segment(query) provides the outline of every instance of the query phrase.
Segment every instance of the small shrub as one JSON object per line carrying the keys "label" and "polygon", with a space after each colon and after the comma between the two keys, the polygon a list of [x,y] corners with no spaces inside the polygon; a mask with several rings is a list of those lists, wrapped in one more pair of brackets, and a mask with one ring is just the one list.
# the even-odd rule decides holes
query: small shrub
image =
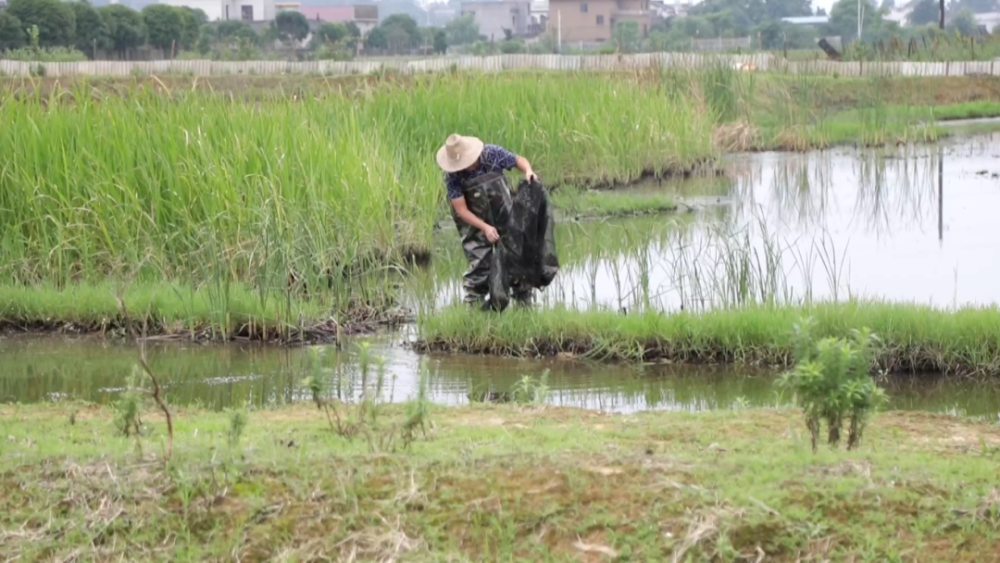
{"label": "small shrub", "polygon": [[866,328],[853,331],[850,339],[828,337],[816,341],[812,334],[813,324],[810,319],[796,326],[795,345],[796,366],[779,380],[778,385],[793,391],[797,402],[803,409],[811,438],[812,448],[816,450],[822,421],[826,422],[828,430],[828,443],[835,447],[839,444],[844,418],[849,420],[848,450],[859,446],[867,422],[872,413],[884,404],[887,398],[883,390],[879,389],[869,374],[874,350],[878,338]]}
{"label": "small shrub", "polygon": [[136,377],[134,372],[126,382],[126,388],[118,399],[111,405],[115,414],[114,421],[114,426],[117,432],[127,438],[133,435],[139,436],[142,423],[140,418],[141,404],[141,396],[135,385]]}

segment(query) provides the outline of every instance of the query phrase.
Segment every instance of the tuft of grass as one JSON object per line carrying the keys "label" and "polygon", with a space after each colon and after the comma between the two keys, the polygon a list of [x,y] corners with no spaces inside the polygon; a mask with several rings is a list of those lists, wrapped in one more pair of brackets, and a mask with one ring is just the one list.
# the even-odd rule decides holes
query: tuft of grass
{"label": "tuft of grass", "polygon": [[632,192],[628,190],[587,190],[572,186],[562,186],[552,194],[552,201],[557,213],[565,217],[576,219],[649,215],[676,211],[678,207],[674,197],[666,193]]}
{"label": "tuft of grass", "polygon": [[996,307],[967,308],[944,310],[922,305],[856,301],[792,306],[754,306],[667,314],[649,311],[626,315],[607,311],[580,311],[560,308],[536,311],[511,311],[499,316],[479,313],[456,307],[421,317],[418,349],[516,356],[555,355],[563,351],[595,359],[644,362],[665,360],[700,363],[732,362],[787,367],[793,364],[795,347],[793,327],[800,318],[813,317],[817,337],[847,337],[854,328],[868,327],[879,335],[882,343],[873,360],[878,369],[892,373],[933,372],[956,375],[1000,376],[1000,310]]}

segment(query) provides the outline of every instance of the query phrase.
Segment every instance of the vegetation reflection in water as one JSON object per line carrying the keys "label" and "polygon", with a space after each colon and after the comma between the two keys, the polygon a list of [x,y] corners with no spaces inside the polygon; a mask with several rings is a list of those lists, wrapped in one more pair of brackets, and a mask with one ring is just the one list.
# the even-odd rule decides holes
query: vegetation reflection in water
{"label": "vegetation reflection in water", "polygon": [[[733,156],[727,160],[727,177],[714,182],[646,184],[640,190],[667,193],[681,201],[697,201],[698,212],[625,219],[559,223],[556,234],[562,268],[556,282],[540,296],[542,305],[589,309],[677,311],[755,304],[792,304],[858,298],[910,301],[938,306],[986,305],[1000,301],[993,279],[1000,275],[996,261],[983,259],[991,254],[992,211],[1000,205],[994,174],[1000,175],[997,135],[982,135],[935,145],[885,149],[842,149],[802,154],[760,154]],[[463,262],[452,232],[445,228],[435,243],[435,266],[416,283],[418,299],[426,306],[440,307],[460,298]]]}
{"label": "vegetation reflection in water", "polygon": [[[371,338],[370,354],[385,358],[384,398],[398,403],[415,395],[420,373],[426,374],[432,401],[443,404],[468,404],[471,394],[492,391],[495,398],[505,399],[525,375],[538,380],[547,371],[547,403],[622,412],[650,409],[692,411],[787,406],[791,399],[776,392],[774,373],[726,367],[659,365],[638,366],[602,365],[566,360],[531,361],[463,356],[420,356],[407,351],[387,337]],[[264,346],[183,346],[174,344],[153,346],[147,351],[151,366],[167,389],[166,397],[172,405],[221,409],[246,405],[259,408],[311,400],[303,382],[318,361],[332,394],[356,397],[361,384],[357,364],[357,339],[343,352],[328,346],[290,349]],[[16,338],[0,340],[4,364],[0,372],[0,397],[3,401],[27,403],[74,400],[108,404],[118,396],[138,362],[135,347],[97,342],[92,339]],[[1000,388],[995,383],[960,380],[898,379],[883,382],[891,398],[890,409],[934,411],[995,419],[1000,412]]]}

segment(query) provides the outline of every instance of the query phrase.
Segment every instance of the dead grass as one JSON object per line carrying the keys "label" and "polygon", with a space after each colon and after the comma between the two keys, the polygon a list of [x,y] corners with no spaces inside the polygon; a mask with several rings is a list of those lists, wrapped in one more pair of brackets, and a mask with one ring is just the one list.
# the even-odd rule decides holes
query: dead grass
{"label": "dead grass", "polygon": [[[144,436],[138,441],[111,436],[109,413],[102,409],[60,406],[0,407],[4,438],[0,451],[0,554],[27,559],[188,559],[397,561],[414,560],[730,560],[775,561],[913,558],[931,552],[943,560],[990,561],[1000,550],[1000,496],[994,480],[1000,427],[941,415],[890,413],[876,417],[860,452],[809,451],[808,436],[797,411],[754,410],[735,413],[650,413],[623,417],[561,408],[523,408],[491,405],[433,410],[429,437],[404,454],[378,455],[329,433],[315,408],[304,406],[252,413],[242,447],[234,450],[224,445],[226,415],[196,411],[175,411],[174,459],[164,465],[162,416],[143,412]],[[70,410],[79,410],[74,425],[67,423]]]}

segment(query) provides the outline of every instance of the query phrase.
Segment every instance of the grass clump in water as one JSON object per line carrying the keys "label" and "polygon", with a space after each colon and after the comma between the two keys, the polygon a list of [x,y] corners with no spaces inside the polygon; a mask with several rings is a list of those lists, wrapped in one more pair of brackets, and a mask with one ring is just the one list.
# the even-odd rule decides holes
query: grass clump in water
{"label": "grass clump in water", "polygon": [[915,373],[936,372],[961,375],[1000,376],[1000,311],[995,307],[975,307],[947,310],[913,304],[852,301],[837,303],[815,303],[810,305],[756,306],[709,310],[701,313],[681,312],[667,314],[653,311],[624,314],[601,310],[587,311],[556,309],[536,311],[511,311],[499,316],[481,314],[456,307],[424,316],[420,320],[419,349],[517,356],[543,356],[568,353],[595,359],[638,362],[669,361],[700,363],[739,363],[788,367],[794,364],[796,345],[791,328],[804,316],[815,319],[815,335],[847,338],[855,328],[868,327],[880,336],[882,344],[874,353],[873,365],[888,373]]}

